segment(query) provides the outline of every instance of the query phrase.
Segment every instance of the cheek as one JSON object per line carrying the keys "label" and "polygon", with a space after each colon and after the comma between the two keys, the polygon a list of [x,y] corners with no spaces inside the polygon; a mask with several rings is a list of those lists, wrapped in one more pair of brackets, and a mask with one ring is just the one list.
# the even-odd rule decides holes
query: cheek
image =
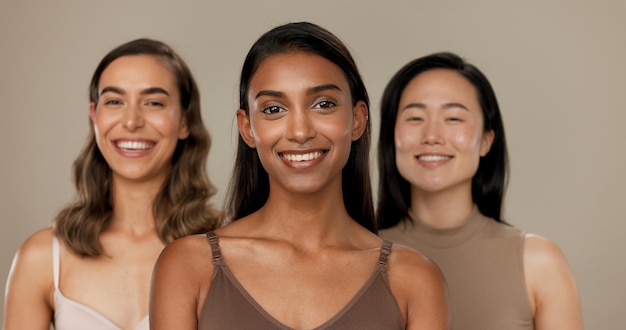
{"label": "cheek", "polygon": [[277,125],[267,125],[267,123],[260,120],[258,121],[251,118],[250,127],[250,131],[252,135],[252,139],[254,140],[255,148],[259,149],[260,148],[269,147],[283,135],[284,129]]}
{"label": "cheek", "polygon": [[403,151],[409,150],[413,148],[419,144],[418,134],[414,129],[410,129],[404,126],[396,125],[394,132],[394,141],[396,150],[400,152]]}
{"label": "cheek", "polygon": [[320,121],[316,124],[313,124],[317,127],[315,129],[328,137],[332,140],[341,141],[347,142],[348,144],[352,144],[352,127],[353,123],[349,119],[343,118],[337,118],[334,120],[324,120]]}
{"label": "cheek", "polygon": [[466,127],[461,129],[455,130],[450,130],[448,133],[448,140],[455,144],[458,149],[467,150],[475,150],[479,153],[481,137],[481,132],[473,127]]}
{"label": "cheek", "polygon": [[95,134],[98,139],[104,134],[112,128],[118,120],[117,116],[113,113],[106,113],[105,110],[98,110],[95,114],[92,120],[93,125]]}
{"label": "cheek", "polygon": [[176,135],[178,138],[178,133],[180,129],[181,115],[180,111],[168,111],[161,113],[156,113],[149,115],[147,115],[145,119],[150,122],[152,126],[158,129],[163,136]]}
{"label": "cheek", "polygon": [[311,113],[308,118],[310,127],[318,137],[316,138],[322,138],[332,142],[334,144],[340,144],[343,146],[347,145],[349,146],[353,143],[352,134],[352,130],[355,124],[351,110],[341,109],[340,111],[333,114],[325,114]]}

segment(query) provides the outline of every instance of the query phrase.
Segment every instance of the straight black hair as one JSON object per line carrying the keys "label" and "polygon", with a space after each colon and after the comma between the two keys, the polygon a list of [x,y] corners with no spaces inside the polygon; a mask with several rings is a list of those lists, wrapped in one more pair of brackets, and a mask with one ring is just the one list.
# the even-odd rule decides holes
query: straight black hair
{"label": "straight black hair", "polygon": [[[309,22],[297,22],[278,26],[262,35],[253,45],[246,57],[242,68],[239,91],[240,108],[248,113],[249,107],[247,97],[250,81],[263,61],[273,55],[294,52],[303,52],[318,55],[332,62],[342,70],[347,80],[351,94],[353,107],[359,101],[363,101],[369,109],[369,97],[355,62],[345,44],[328,30]],[[248,146],[239,135],[235,166],[227,194],[226,209],[233,220],[249,215],[262,207],[269,197],[269,181],[268,174],[262,166],[256,151]],[[371,125],[369,121],[364,132],[360,139],[352,142],[349,158],[342,172],[343,197],[348,214],[360,224],[371,231],[377,233],[373,203],[370,177],[369,156],[371,133]],[[347,192],[348,185],[352,189]]]}
{"label": "straight black hair", "polygon": [[508,181],[509,162],[503,122],[494,90],[486,77],[479,69],[456,54],[448,52],[440,52],[416,59],[403,66],[390,80],[383,93],[381,103],[381,124],[378,148],[379,180],[379,195],[377,211],[377,221],[381,229],[394,226],[404,220],[412,221],[409,211],[411,201],[410,184],[402,177],[397,169],[394,134],[396,120],[400,99],[404,90],[411,80],[423,72],[435,69],[447,69],[456,72],[467,79],[475,87],[484,118],[484,132],[494,131],[494,140],[490,150],[480,161],[478,169],[472,180],[472,198],[481,213],[500,222],[504,222],[501,216],[503,200]]}

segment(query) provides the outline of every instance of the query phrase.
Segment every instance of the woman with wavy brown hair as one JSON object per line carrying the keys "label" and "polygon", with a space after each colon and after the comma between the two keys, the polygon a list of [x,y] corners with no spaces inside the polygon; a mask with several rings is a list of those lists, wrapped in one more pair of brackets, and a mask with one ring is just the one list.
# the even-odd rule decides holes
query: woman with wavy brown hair
{"label": "woman with wavy brown hair", "polygon": [[51,227],[38,231],[26,240],[16,255],[7,284],[5,329],[48,329],[51,323],[58,329],[148,329],[148,308],[150,279],[154,263],[164,246],[175,239],[189,234],[206,232],[217,227],[221,213],[210,206],[209,200],[216,192],[206,173],[206,162],[210,146],[210,137],[201,119],[199,91],[191,72],[180,56],[165,43],[149,39],[137,39],[119,46],[107,54],[97,67],[90,85],[90,132],[86,144],[73,166],[73,178],[77,193],[75,199],[56,216]]}

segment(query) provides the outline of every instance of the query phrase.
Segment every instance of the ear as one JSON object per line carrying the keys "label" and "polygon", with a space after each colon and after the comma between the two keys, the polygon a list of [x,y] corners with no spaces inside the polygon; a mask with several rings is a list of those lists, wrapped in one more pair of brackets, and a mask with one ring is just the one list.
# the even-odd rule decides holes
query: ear
{"label": "ear", "polygon": [[356,141],[362,136],[366,129],[368,124],[369,116],[369,110],[366,104],[362,101],[358,101],[356,105],[354,106],[353,111],[353,118],[352,137],[352,141]]}
{"label": "ear", "polygon": [[89,104],[89,115],[92,122],[92,123],[95,122],[96,110],[96,106],[95,102],[91,101]]}
{"label": "ear", "polygon": [[495,132],[492,130],[483,133],[483,136],[481,141],[480,152],[480,156],[483,157],[489,152],[493,142],[495,136]]}
{"label": "ear", "polygon": [[189,135],[190,134],[188,126],[187,116],[186,115],[186,111],[182,112],[181,113],[181,118],[179,128],[179,132],[178,139],[182,140],[186,139]]}
{"label": "ear", "polygon": [[254,139],[254,135],[252,131],[250,123],[250,119],[245,110],[239,109],[236,114],[238,127],[240,134],[245,143],[251,148],[255,148],[256,147]]}

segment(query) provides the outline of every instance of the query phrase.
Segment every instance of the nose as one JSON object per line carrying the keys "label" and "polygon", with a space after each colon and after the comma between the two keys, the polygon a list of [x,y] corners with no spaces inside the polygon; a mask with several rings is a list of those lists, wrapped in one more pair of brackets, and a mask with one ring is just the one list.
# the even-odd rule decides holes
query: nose
{"label": "nose", "polygon": [[310,112],[306,109],[292,109],[289,113],[287,122],[287,126],[285,134],[286,138],[292,141],[299,143],[304,143],[311,139],[315,137],[316,131],[311,116]]}
{"label": "nose", "polygon": [[138,128],[143,127],[144,123],[143,113],[139,106],[131,105],[124,109],[124,113],[121,121],[124,128],[128,129],[130,131],[134,131]]}
{"label": "nose", "polygon": [[422,144],[431,145],[435,145],[443,143],[442,133],[440,125],[436,122],[432,121],[427,121],[423,123],[422,140]]}

